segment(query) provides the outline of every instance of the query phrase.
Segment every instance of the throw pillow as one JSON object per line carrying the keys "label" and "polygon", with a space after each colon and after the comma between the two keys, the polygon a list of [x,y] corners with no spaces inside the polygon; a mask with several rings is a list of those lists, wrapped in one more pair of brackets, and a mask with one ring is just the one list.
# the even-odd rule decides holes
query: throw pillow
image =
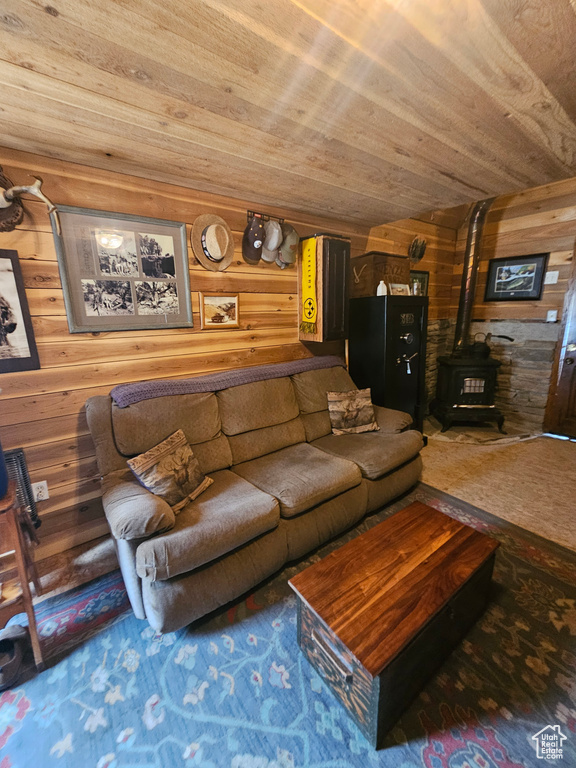
{"label": "throw pillow", "polygon": [[213,479],[203,474],[182,430],[179,430],[166,439],[146,452],[126,461],[129,467],[144,487],[167,502],[176,514],[189,502],[196,498],[213,483]]}
{"label": "throw pillow", "polygon": [[362,390],[354,390],[346,392],[327,392],[329,414],[332,427],[332,433],[336,435],[360,433],[379,430],[371,400],[371,390],[367,388]]}

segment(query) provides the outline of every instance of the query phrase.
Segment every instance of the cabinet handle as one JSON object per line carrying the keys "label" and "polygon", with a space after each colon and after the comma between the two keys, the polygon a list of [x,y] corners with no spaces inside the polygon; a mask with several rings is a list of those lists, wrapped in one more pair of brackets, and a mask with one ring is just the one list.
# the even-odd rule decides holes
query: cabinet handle
{"label": "cabinet handle", "polygon": [[313,630],[311,637],[315,647],[312,649],[316,655],[318,652],[325,657],[338,674],[343,678],[346,684],[351,684],[353,681],[353,672],[336,656],[336,652],[327,646],[324,640],[318,637]]}

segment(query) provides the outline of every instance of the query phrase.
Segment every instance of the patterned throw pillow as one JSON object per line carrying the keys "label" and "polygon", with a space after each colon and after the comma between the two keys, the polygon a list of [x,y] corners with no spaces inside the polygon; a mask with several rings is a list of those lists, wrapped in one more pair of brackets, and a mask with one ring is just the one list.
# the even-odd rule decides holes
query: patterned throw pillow
{"label": "patterned throw pillow", "polygon": [[371,400],[371,390],[367,388],[362,390],[354,390],[346,392],[327,392],[329,414],[332,427],[332,433],[336,435],[360,433],[379,430]]}
{"label": "patterned throw pillow", "polygon": [[204,475],[201,471],[197,460],[193,455],[191,448],[182,430],[178,431],[146,452],[127,461],[129,467],[144,487],[165,500],[176,514],[189,502],[196,498],[213,483],[213,479]]}

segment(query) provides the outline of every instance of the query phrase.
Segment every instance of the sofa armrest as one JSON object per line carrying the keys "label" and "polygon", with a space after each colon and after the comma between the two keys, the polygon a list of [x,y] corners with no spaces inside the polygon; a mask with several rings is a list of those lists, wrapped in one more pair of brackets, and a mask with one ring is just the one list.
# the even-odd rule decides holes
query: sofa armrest
{"label": "sofa armrest", "polygon": [[398,433],[410,426],[413,422],[412,417],[407,413],[400,411],[387,408],[380,406],[374,405],[374,409],[378,425],[382,432],[391,433]]}
{"label": "sofa armrest", "polygon": [[102,500],[107,520],[113,536],[117,539],[138,539],[150,536],[155,533],[168,530],[175,525],[175,515],[168,503],[158,496],[154,495],[140,484],[130,470],[118,470],[107,474],[102,480],[103,494]]}

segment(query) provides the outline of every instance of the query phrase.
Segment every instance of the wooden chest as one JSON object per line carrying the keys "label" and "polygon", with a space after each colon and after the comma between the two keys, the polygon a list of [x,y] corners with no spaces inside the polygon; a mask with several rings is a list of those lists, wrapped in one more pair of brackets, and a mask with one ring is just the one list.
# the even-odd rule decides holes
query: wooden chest
{"label": "wooden chest", "polygon": [[373,746],[379,747],[386,733],[420,690],[427,679],[449,654],[486,608],[497,543],[489,537],[417,501],[306,569],[289,581],[298,598],[298,641],[302,651]]}
{"label": "wooden chest", "polygon": [[384,281],[389,289],[390,284],[403,284],[410,285],[410,262],[408,256],[404,256],[376,251],[372,251],[352,259],[350,266],[351,271],[350,280],[350,298],[357,298],[369,296],[375,296],[380,281]]}

